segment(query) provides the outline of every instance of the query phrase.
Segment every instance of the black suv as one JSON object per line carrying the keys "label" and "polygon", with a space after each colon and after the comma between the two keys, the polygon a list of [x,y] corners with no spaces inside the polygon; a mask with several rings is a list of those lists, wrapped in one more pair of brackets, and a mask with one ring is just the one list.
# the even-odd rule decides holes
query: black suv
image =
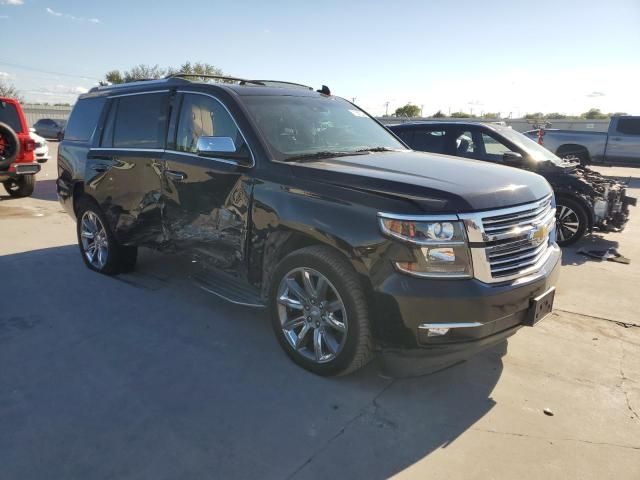
{"label": "black suv", "polygon": [[564,160],[526,136],[504,125],[462,121],[451,122],[441,121],[427,121],[388,126],[392,131],[415,150],[452,155],[496,163],[529,170],[542,175],[551,185],[554,190],[557,206],[557,239],[561,246],[573,244],[587,232],[595,228],[601,231],[623,230],[629,215],[629,205],[636,205],[636,199],[626,195],[626,184],[607,178],[575,161]]}
{"label": "black suv", "polygon": [[223,79],[221,83],[175,78],[96,88],[78,99],[59,149],[58,195],[64,208],[77,219],[77,233],[81,256],[90,269],[110,275],[134,269],[138,245],[190,255],[208,267],[198,278],[201,287],[237,304],[269,308],[275,335],[286,353],[298,364],[321,375],[343,374],[365,365],[377,348],[392,356],[443,355],[448,358],[503,339],[523,325],[532,325],[550,312],[560,257],[554,230],[554,198],[549,184],[537,174],[488,164],[410,151],[404,144],[370,116],[346,100],[293,83]]}

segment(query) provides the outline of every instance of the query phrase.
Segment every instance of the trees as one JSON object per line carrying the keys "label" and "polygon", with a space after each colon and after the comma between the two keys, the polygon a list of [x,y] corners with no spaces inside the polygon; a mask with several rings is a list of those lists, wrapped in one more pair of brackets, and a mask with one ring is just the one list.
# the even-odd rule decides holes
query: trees
{"label": "trees", "polygon": [[486,119],[497,120],[501,119],[501,116],[499,112],[486,112],[482,114],[482,118]]}
{"label": "trees", "polygon": [[397,108],[395,112],[396,117],[420,117],[420,107],[409,103],[401,107]]}
{"label": "trees", "polygon": [[17,99],[19,102],[23,103],[23,99],[20,94],[19,90],[11,84],[0,79],[0,97],[5,97]]}
{"label": "trees", "polygon": [[430,117],[434,118],[444,118],[447,116],[440,110],[439,110]]}
{"label": "trees", "polygon": [[474,118],[476,117],[472,114],[460,111],[456,112],[454,112],[450,114],[450,117],[453,118]]}
{"label": "trees", "polygon": [[590,110],[582,114],[581,113],[581,118],[590,119],[607,119],[608,115],[601,112],[600,109],[595,108],[591,108]]}
{"label": "trees", "polygon": [[105,80],[100,82],[102,85],[111,84],[117,84],[147,79],[160,79],[172,74],[181,73],[199,75],[224,75],[222,70],[210,64],[199,62],[192,63],[188,61],[178,67],[170,67],[164,68],[157,65],[152,65],[140,64],[133,67],[129,70],[122,71],[116,70],[111,70],[105,74]]}

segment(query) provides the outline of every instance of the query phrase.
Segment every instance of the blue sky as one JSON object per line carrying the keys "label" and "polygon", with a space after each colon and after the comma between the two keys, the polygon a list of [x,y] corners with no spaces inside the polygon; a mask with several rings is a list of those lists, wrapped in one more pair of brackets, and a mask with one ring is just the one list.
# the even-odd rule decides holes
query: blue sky
{"label": "blue sky", "polygon": [[0,0],[0,78],[14,83],[29,101],[73,101],[79,92],[90,87],[110,69],[125,69],[139,63],[177,66],[186,60],[208,62],[221,68],[228,74],[250,78],[274,78],[315,85],[328,84],[335,94],[352,99],[374,115],[384,113],[386,101],[390,111],[409,101],[424,106],[425,115],[439,110],[498,111],[516,116],[529,111],[558,111],[577,114],[591,107],[640,114],[640,96],[636,90],[640,71],[640,0],[524,1],[334,1],[298,2],[280,0],[235,2],[206,0],[162,1]]}

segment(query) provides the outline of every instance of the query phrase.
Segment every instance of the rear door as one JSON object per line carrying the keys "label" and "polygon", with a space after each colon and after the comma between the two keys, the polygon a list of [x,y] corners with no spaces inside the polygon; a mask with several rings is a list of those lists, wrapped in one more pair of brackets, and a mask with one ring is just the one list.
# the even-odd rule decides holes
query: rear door
{"label": "rear door", "polygon": [[[176,249],[197,259],[205,265],[225,271],[236,276],[245,269],[250,199],[253,181],[247,176],[253,165],[253,157],[245,140],[230,112],[220,99],[210,94],[184,91],[179,93],[176,99],[171,121],[172,128],[165,157],[163,196],[165,207],[165,228],[171,242]],[[247,162],[227,159],[198,156],[196,145],[201,136],[214,137],[231,137],[238,151],[246,154]]]}
{"label": "rear door", "polygon": [[611,163],[620,163],[640,165],[640,117],[614,117],[611,122],[616,122],[610,130],[605,153],[606,162]]}
{"label": "rear door", "polygon": [[104,114],[102,126],[88,155],[85,190],[98,201],[119,241],[125,244],[148,245],[157,245],[163,242],[161,203],[161,189],[162,157],[164,152],[169,110],[169,91],[156,91],[111,97]]}

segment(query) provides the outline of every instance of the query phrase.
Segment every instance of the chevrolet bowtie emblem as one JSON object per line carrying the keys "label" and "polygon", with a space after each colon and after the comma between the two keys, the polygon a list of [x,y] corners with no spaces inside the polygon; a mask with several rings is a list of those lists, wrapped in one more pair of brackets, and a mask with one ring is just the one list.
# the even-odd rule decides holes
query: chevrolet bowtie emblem
{"label": "chevrolet bowtie emblem", "polygon": [[545,241],[548,234],[548,227],[545,225],[539,225],[534,230],[530,231],[529,236],[530,240],[537,245],[541,244]]}

